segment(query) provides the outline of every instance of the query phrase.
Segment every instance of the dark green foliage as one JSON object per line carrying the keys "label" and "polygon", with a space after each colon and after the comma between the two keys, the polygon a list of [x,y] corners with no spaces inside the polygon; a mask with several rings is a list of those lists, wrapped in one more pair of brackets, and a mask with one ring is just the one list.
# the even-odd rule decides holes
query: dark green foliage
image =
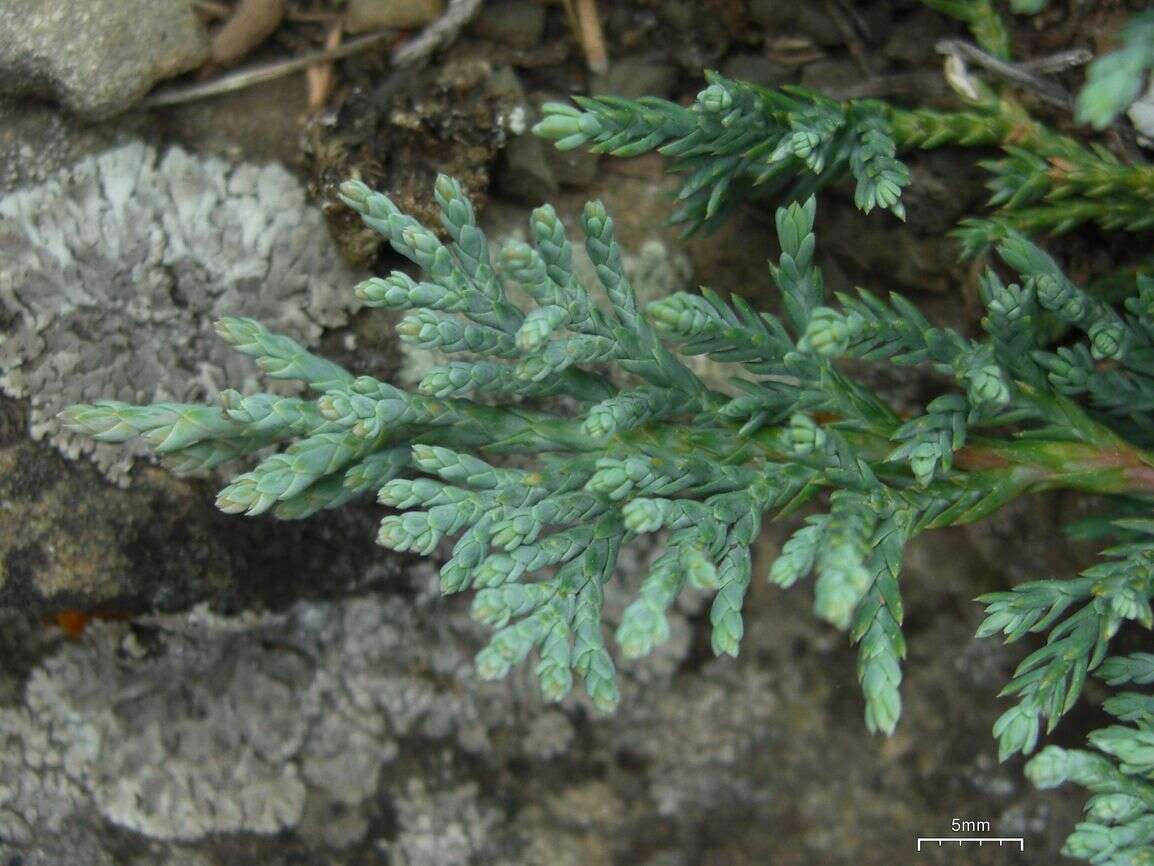
{"label": "dark green foliage", "polygon": [[586,146],[596,151],[626,157],[655,149],[671,158],[671,169],[687,175],[678,194],[681,204],[670,219],[692,230],[717,223],[740,199],[752,195],[797,201],[848,174],[855,180],[855,203],[867,213],[876,206],[904,216],[899,194],[909,181],[908,171],[896,156],[899,151],[955,145],[1003,147],[1004,158],[980,162],[989,172],[993,221],[964,222],[958,233],[967,257],[987,248],[1002,227],[1029,232],[1063,232],[1088,221],[1109,229],[1139,231],[1154,225],[1154,168],[1124,163],[1103,147],[1083,144],[1035,121],[1012,99],[977,84],[978,96],[966,110],[953,112],[901,108],[870,100],[838,102],[801,88],[765,89],[708,73],[709,85],[690,108],[654,98],[631,100],[614,97],[574,98],[582,110],[566,104],[550,103],[535,131],[564,148]]}
{"label": "dark green foliage", "polygon": [[690,231],[719,220],[737,200],[753,189],[766,196],[780,193],[798,202],[846,172],[856,180],[855,202],[867,213],[877,206],[905,218],[899,195],[910,179],[906,167],[895,158],[896,146],[888,130],[882,104],[868,101],[843,104],[802,88],[766,89],[707,73],[709,84],[691,108],[654,98],[631,100],[614,97],[574,97],[582,111],[563,103],[550,103],[535,131],[565,149],[587,146],[596,152],[630,157],[655,149],[671,159],[674,170],[687,174],[679,194],[680,205],[672,221],[687,223]]}

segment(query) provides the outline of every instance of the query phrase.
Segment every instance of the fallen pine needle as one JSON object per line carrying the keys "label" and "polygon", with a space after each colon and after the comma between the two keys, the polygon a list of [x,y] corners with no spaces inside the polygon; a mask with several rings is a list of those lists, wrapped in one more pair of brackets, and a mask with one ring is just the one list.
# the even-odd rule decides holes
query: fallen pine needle
{"label": "fallen pine needle", "polygon": [[[306,73],[308,113],[315,114],[322,110],[333,88],[335,80],[332,60],[307,67]],[[331,50],[341,45],[342,31],[342,25],[338,22],[331,27],[325,37],[325,50]]]}

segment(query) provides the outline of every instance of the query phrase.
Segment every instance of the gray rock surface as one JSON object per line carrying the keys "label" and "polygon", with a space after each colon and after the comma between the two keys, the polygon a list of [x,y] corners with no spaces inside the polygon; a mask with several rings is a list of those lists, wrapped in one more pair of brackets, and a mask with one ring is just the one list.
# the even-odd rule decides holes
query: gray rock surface
{"label": "gray rock surface", "polygon": [[[200,609],[179,617],[157,617],[134,630],[115,623],[94,623],[79,643],[65,644],[30,675],[21,707],[0,712],[0,837],[24,844],[59,830],[70,819],[93,809],[109,822],[152,839],[189,841],[229,832],[272,833],[302,825],[306,814],[356,809],[377,790],[379,770],[398,755],[398,739],[408,735],[451,736],[475,752],[488,743],[478,719],[479,697],[447,686],[471,676],[468,656],[452,644],[428,657],[406,636],[416,623],[407,600],[370,598],[330,606],[301,604],[286,614],[221,619]],[[333,826],[316,820],[302,832],[319,834],[319,841],[339,847],[359,841],[368,828],[364,818]],[[426,676],[416,672],[426,659],[435,666]]]}
{"label": "gray rock surface", "polygon": [[541,39],[545,26],[546,10],[544,6],[531,0],[505,0],[505,2],[494,2],[490,1],[483,6],[481,13],[473,26],[479,36],[504,44],[516,49],[527,50],[533,48]]}
{"label": "gray rock surface", "polygon": [[721,69],[721,74],[729,78],[750,82],[769,87],[774,87],[789,83],[793,77],[793,69],[752,52],[732,55]]}
{"label": "gray rock surface", "polygon": [[[300,603],[284,614],[221,618],[200,607],[185,615],[146,617],[135,624],[94,622],[79,642],[67,642],[48,654],[27,679],[20,701],[0,710],[0,840],[9,842],[9,852],[25,851],[74,822],[107,822],[153,840],[190,842],[225,833],[273,834],[291,828],[316,847],[341,849],[361,843],[369,835],[374,800],[383,784],[395,801],[398,825],[395,837],[379,842],[394,862],[422,866],[465,866],[484,845],[500,811],[467,776],[436,780],[410,770],[414,755],[401,755],[417,741],[439,742],[479,761],[489,760],[511,709],[538,704],[524,683],[481,685],[470,664],[481,635],[460,606],[440,611],[431,569],[422,565],[414,575],[420,599],[375,596],[329,604]],[[528,756],[554,756],[573,739],[565,716],[546,710],[536,736],[519,751]],[[394,782],[381,774],[398,763]]]}
{"label": "gray rock surface", "polygon": [[108,123],[88,123],[64,112],[51,103],[13,97],[0,99],[0,128],[5,131],[0,137],[0,196],[4,196],[20,188],[41,183],[61,170],[85,157],[111,148],[125,133],[123,127]]}
{"label": "gray rock surface", "polygon": [[558,192],[560,186],[552,172],[547,145],[530,133],[512,138],[503,150],[496,177],[496,182],[501,193],[513,199],[536,205],[547,200]]}
{"label": "gray rock surface", "polygon": [[662,61],[633,58],[626,58],[614,63],[604,75],[594,76],[590,84],[590,93],[597,95],[612,95],[630,98],[639,98],[645,95],[668,99],[677,80],[677,71],[675,67]]}
{"label": "gray rock surface", "polygon": [[444,8],[443,0],[351,0],[348,4],[346,26],[351,33],[361,33],[384,28],[410,28],[422,26],[436,20]]}
{"label": "gray rock surface", "polygon": [[110,117],[131,108],[156,82],[198,67],[209,57],[209,41],[188,0],[86,0],[76,3],[62,3],[55,0],[8,0],[0,6],[0,91],[52,97],[89,120]]}
{"label": "gray rock surface", "polygon": [[6,196],[0,203],[0,310],[13,326],[0,339],[0,388],[12,396],[32,398],[31,432],[34,438],[46,437],[69,456],[89,452],[109,477],[122,481],[135,453],[131,448],[97,445],[61,431],[55,415],[68,404],[106,398],[141,404],[161,400],[197,402],[213,398],[220,388],[256,389],[255,367],[216,336],[212,323],[223,315],[251,316],[276,331],[312,345],[325,327],[343,324],[356,303],[352,288],[357,276],[342,263],[319,212],[307,204],[303,187],[280,165],[231,164],[216,158],[200,158],[175,147],[162,155],[146,144],[131,143],[80,162],[38,186]]}
{"label": "gray rock surface", "polygon": [[198,480],[178,478],[160,467],[138,466],[129,489],[116,489],[101,478],[94,466],[68,461],[49,445],[28,439],[28,402],[0,397],[0,603],[31,615],[50,616],[61,610],[99,611],[106,615],[182,610],[208,600],[216,610],[283,609],[302,599],[341,596],[395,580],[400,561],[371,544],[378,509],[352,505],[302,521],[238,520],[213,508],[213,490]]}
{"label": "gray rock surface", "polygon": [[[52,643],[25,625],[26,671],[14,669],[9,651],[0,656],[0,856],[48,866],[83,864],[210,866],[296,862],[367,866],[702,864],[820,863],[889,866],[900,849],[953,814],[981,814],[1009,835],[1029,835],[1028,863],[1045,863],[1080,811],[1080,792],[1037,793],[1023,781],[1017,768],[998,766],[988,728],[999,709],[994,695],[1017,653],[992,640],[976,641],[955,606],[977,590],[973,552],[960,532],[915,542],[904,577],[912,627],[903,723],[889,741],[865,733],[852,653],[842,636],[815,623],[804,588],[784,592],[757,582],[748,601],[742,658],[716,660],[701,645],[704,596],[693,592],[672,613],[670,639],[654,657],[621,664],[622,705],[611,718],[595,714],[580,694],[555,707],[540,703],[529,665],[501,683],[478,682],[471,662],[484,634],[467,616],[468,599],[440,599],[430,567],[413,569],[396,593],[296,605],[282,614],[224,618],[205,612],[91,624],[80,640]],[[648,553],[630,548],[606,596],[608,634],[634,591]],[[762,574],[783,532],[761,541],[755,570]],[[970,862],[996,866],[998,851],[976,852]],[[20,635],[8,616],[3,634]]]}

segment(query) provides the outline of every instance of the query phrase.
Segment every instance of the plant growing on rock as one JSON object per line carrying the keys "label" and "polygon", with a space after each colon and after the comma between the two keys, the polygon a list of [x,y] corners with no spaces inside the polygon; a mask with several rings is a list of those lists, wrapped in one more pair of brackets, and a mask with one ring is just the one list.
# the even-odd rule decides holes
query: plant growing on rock
{"label": "plant growing on rock", "polygon": [[[1143,277],[1118,309],[1080,288],[1018,228],[1047,225],[1012,209],[984,230],[1011,280],[988,268],[981,279],[985,335],[977,340],[933,323],[901,295],[827,294],[815,260],[816,187],[844,172],[854,177],[858,207],[902,214],[901,193],[910,176],[895,154],[902,146],[1007,134],[1000,114],[903,113],[879,103],[837,104],[800,91],[778,94],[714,78],[692,109],[652,100],[593,100],[550,108],[539,132],[564,144],[627,154],[660,147],[690,174],[681,196],[691,225],[712,220],[747,186],[792,187],[793,202],[775,212],[781,254],[770,267],[782,309],[778,316],[713,292],[678,293],[641,307],[626,277],[612,219],[597,201],[585,206],[580,228],[600,286],[587,287],[574,274],[572,241],[551,206],[537,208],[529,221],[533,245],[513,241],[494,257],[457,182],[441,176],[435,190],[448,243],[360,182],[345,183],[341,198],[423,272],[420,281],[398,271],[355,287],[364,305],[405,312],[396,332],[409,343],[459,357],[429,371],[414,393],[344,369],[248,319],[222,319],[218,333],[272,378],[300,380],[315,393],[311,399],[224,391],[220,406],[102,402],[66,409],[65,422],[103,442],[142,437],[175,471],[193,471],[284,444],[219,492],[218,506],[229,512],[297,519],[368,493],[395,510],[381,520],[378,542],[396,551],[448,552],[440,571],[444,593],[473,590],[473,615],[496,630],[476,661],[481,677],[500,678],[532,655],[543,696],[558,701],[579,680],[597,708],[610,710],[620,698],[602,619],[604,592],[622,547],[641,534],[664,533],[664,543],[613,635],[621,656],[642,657],[668,637],[667,611],[687,586],[712,594],[711,641],[715,654],[737,655],[743,634],[742,607],[754,574],[750,549],[764,521],[822,503],[785,545],[766,577],[785,588],[813,575],[814,612],[856,643],[867,726],[889,734],[898,722],[905,641],[899,577],[904,546],[922,531],[980,520],[1021,495],[1060,488],[1112,494],[1147,510],[1154,491],[1154,280]],[[1015,701],[995,726],[1002,756],[1030,752],[1076,701],[1089,673],[1142,680],[1141,664],[1106,659],[1110,640],[1126,621],[1152,626],[1154,520],[1128,515],[1105,523],[1120,542],[1078,578],[1035,581],[988,597],[983,635],[1046,633],[1046,645],[1026,658],[1005,691]],[[1116,777],[1150,772],[1138,745],[1149,732],[1133,697],[1121,716],[1138,727],[1098,738],[1123,764],[1083,772],[1072,753],[1043,751],[1030,771],[1047,785],[1068,778],[1117,794]],[[940,377],[942,393],[908,418],[852,374],[842,359],[928,368]],[[1142,848],[1147,827],[1154,799],[1131,789],[1097,811],[1115,852]],[[700,379],[684,361],[699,354],[730,366],[732,387],[723,393]],[[1071,850],[1109,862],[1097,829]],[[1057,323],[1072,336],[1059,348],[1049,345]],[[521,292],[534,303],[525,313],[506,292]],[[1129,181],[1107,191],[1125,199]]]}
{"label": "plant growing on rock", "polygon": [[[599,706],[610,708],[617,696],[600,626],[601,595],[621,545],[637,534],[668,530],[669,540],[615,636],[626,656],[643,655],[665,636],[665,611],[686,584],[716,591],[711,617],[715,652],[737,654],[742,632],[741,605],[752,575],[749,549],[764,515],[788,513],[830,489],[829,512],[813,518],[789,541],[769,577],[785,587],[815,570],[815,610],[861,645],[861,674],[870,726],[889,732],[898,720],[902,610],[897,582],[903,544],[918,531],[979,519],[1018,495],[1055,486],[1141,496],[1154,489],[1154,460],[1144,449],[1143,413],[1132,397],[1150,374],[1152,282],[1146,282],[1124,316],[1072,285],[1047,255],[1020,235],[1008,234],[997,249],[1022,279],[1006,285],[991,270],[984,278],[987,338],[973,341],[931,323],[900,295],[826,297],[813,259],[815,201],[790,205],[776,213],[782,255],[772,269],[784,310],[781,317],[755,311],[740,298],[680,293],[639,308],[622,268],[612,220],[596,201],[583,212],[585,243],[610,304],[605,310],[573,275],[571,243],[552,208],[539,208],[530,220],[536,247],[512,242],[494,261],[457,183],[443,176],[436,185],[450,245],[359,183],[345,184],[342,197],[426,273],[422,282],[400,272],[361,283],[355,291],[365,305],[407,311],[396,330],[405,342],[468,356],[430,370],[415,393],[343,369],[247,319],[223,319],[218,333],[273,378],[303,380],[316,399],[225,392],[220,407],[164,403],[133,407],[113,400],[68,408],[65,422],[105,442],[141,436],[178,472],[206,468],[278,443],[292,442],[220,491],[218,506],[229,512],[299,518],[368,492],[403,513],[384,517],[377,540],[388,548],[430,555],[446,538],[458,538],[441,574],[446,593],[474,588],[476,616],[499,630],[478,660],[483,676],[500,676],[536,648],[544,693],[561,698],[575,670]],[[838,369],[839,357],[931,366],[955,383],[918,417],[903,419],[879,396]],[[994,621],[1012,635],[1034,626],[1054,601],[1015,596],[993,604]],[[1004,742],[1011,751],[1029,744],[1037,719],[1061,714],[1049,691],[1025,702]],[[736,397],[710,389],[681,359],[702,353],[734,366]],[[1037,325],[1045,311],[1086,332],[1086,341],[1051,353],[1042,348]],[[1141,597],[1147,587],[1124,580],[1062,600]],[[526,407],[515,398],[558,396],[581,408],[570,415]],[[1103,623],[1145,618],[1142,607],[1120,601],[1099,611]],[[619,390],[597,369],[618,364],[636,383]],[[524,314],[506,298],[505,281],[537,303]],[[535,455],[531,468],[500,466],[503,454]],[[1091,397],[1094,414],[1069,397],[1081,393]],[[1105,373],[1094,367],[1103,358],[1118,365]],[[1013,435],[984,433],[1011,425]]]}
{"label": "plant growing on rock", "polygon": [[[1126,477],[1114,510],[1091,524],[1095,536],[1119,541],[1101,552],[1104,560],[1073,579],[1038,580],[981,598],[987,613],[978,636],[1046,634],[1046,644],[1023,659],[1003,694],[1016,700],[994,725],[1001,758],[1035,751],[1044,721],[1048,733],[1076,703],[1091,671],[1112,685],[1154,683],[1149,654],[1107,658],[1110,641],[1127,620],[1154,628],[1154,521],[1151,517],[1151,323],[1154,283],[1148,265],[1098,281],[1101,291],[1088,293],[1073,284],[1048,256],[1019,231],[1062,232],[1089,221],[1109,230],[1139,231],[1154,225],[1154,173],[1146,163],[1125,164],[1106,149],[1057,134],[975,78],[962,82],[967,111],[941,112],[862,102],[838,103],[796,88],[775,92],[715,76],[690,109],[659,100],[585,99],[547,106],[538,131],[564,148],[586,145],[599,152],[628,156],[656,148],[673,159],[673,168],[686,174],[674,220],[707,227],[741,196],[761,193],[795,198],[848,174],[856,182],[855,201],[864,211],[880,205],[903,217],[899,194],[909,177],[894,156],[903,150],[948,144],[1002,146],[1004,158],[986,162],[993,212],[987,219],[966,219],[955,232],[967,257],[994,248],[1021,281],[1007,285],[990,269],[980,279],[987,339],[971,345],[970,373],[961,373],[945,347],[967,345],[958,335],[932,328],[912,305],[893,295],[889,305],[859,290],[860,298],[840,298],[841,311],[813,310],[806,327],[829,323],[818,350],[899,364],[931,361],[968,391],[938,397],[890,436],[898,445],[887,459],[905,461],[916,482],[904,493],[937,491],[943,479],[979,478],[1018,459],[1000,448],[1012,442],[1050,465],[1042,474],[1083,465],[1087,474],[1043,485],[1109,492],[1100,471],[1109,465]],[[1073,781],[1093,791],[1085,821],[1068,840],[1063,852],[1099,864],[1137,864],[1154,859],[1154,772],[1148,759],[1154,722],[1148,694],[1123,693],[1106,701],[1105,709],[1125,723],[1091,734],[1096,753],[1048,747],[1027,764],[1027,774],[1041,788]],[[1131,20],[1119,51],[1095,61],[1077,103],[1079,118],[1102,128],[1132,100],[1151,61],[1150,12]],[[859,602],[851,637],[862,637],[863,611],[892,628],[878,631],[879,662],[869,669],[868,631],[858,665],[871,728],[880,727],[877,707],[897,690],[871,686],[900,679],[900,604],[891,570],[873,571],[867,602]],[[813,518],[785,547],[769,576],[785,583],[818,564],[818,609],[821,613],[821,563],[843,490],[833,491],[829,515]],[[1008,55],[1006,33],[989,2],[925,2],[967,21],[979,42],[996,56]],[[1018,494],[1008,486],[985,492],[981,507],[967,512],[947,503],[938,516],[913,520],[915,529],[973,520]],[[797,441],[824,441],[827,429],[805,421]],[[876,563],[894,536],[874,534],[867,546]],[[1081,340],[1054,349],[1047,334],[1081,334]],[[1003,425],[996,440],[974,436],[986,425]],[[904,334],[933,332],[924,345],[907,343]],[[1086,446],[1099,452],[1086,462],[1074,452]],[[1106,290],[1122,304],[1117,308],[1097,296]],[[1017,463],[1022,480],[1040,470]]]}

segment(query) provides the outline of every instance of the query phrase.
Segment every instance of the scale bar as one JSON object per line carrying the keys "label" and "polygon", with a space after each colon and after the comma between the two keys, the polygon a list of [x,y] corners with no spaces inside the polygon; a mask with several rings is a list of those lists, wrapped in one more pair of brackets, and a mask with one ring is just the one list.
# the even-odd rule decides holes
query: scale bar
{"label": "scale bar", "polygon": [[1019,837],[917,837],[917,851],[921,852],[923,843],[936,843],[940,848],[943,844],[955,843],[960,846],[967,843],[977,843],[980,847],[986,843],[997,843],[1000,847],[1004,844],[1017,844],[1020,851],[1024,851],[1024,838]]}

